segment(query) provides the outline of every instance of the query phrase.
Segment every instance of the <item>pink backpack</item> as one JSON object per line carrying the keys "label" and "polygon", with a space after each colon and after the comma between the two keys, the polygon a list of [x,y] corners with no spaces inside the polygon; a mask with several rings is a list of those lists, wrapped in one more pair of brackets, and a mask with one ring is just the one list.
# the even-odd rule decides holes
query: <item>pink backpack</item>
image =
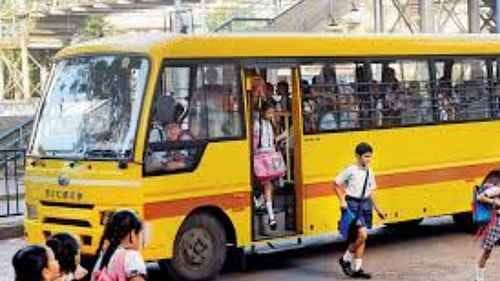
{"label": "pink backpack", "polygon": [[286,167],[282,156],[280,152],[270,151],[272,152],[267,152],[255,154],[253,158],[254,162],[253,164],[254,168],[254,173],[258,180],[262,181],[266,181],[275,179],[281,177],[285,174]]}
{"label": "pink backpack", "polygon": [[109,262],[107,267],[103,268],[102,270],[98,270],[94,271],[92,280],[97,281],[127,281],[125,270],[125,262],[126,250],[118,250],[115,252],[116,258],[112,259],[113,263]]}

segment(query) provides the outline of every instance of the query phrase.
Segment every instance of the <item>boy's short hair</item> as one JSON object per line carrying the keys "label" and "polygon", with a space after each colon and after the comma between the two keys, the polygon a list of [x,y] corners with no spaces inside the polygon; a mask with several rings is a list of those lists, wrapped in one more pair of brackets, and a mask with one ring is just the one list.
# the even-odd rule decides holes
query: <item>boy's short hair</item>
{"label": "boy's short hair", "polygon": [[373,153],[373,149],[371,145],[367,143],[363,142],[357,145],[355,149],[355,153],[359,156],[361,156],[367,153]]}

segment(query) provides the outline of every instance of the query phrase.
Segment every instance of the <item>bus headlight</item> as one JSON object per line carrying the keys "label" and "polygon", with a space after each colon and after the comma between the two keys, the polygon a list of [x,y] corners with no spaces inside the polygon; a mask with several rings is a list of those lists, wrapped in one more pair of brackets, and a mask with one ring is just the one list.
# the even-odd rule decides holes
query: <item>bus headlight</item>
{"label": "bus headlight", "polygon": [[28,203],[26,203],[26,213],[27,219],[32,220],[34,220],[38,219],[38,209],[36,204]]}

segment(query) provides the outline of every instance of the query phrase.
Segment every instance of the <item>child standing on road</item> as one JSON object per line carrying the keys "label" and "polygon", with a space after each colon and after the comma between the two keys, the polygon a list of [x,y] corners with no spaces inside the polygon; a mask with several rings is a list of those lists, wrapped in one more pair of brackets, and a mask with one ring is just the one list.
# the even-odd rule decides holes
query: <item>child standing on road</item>
{"label": "child standing on road", "polygon": [[80,244],[78,240],[72,235],[68,233],[59,233],[50,237],[46,242],[47,247],[51,248],[60,266],[61,277],[56,281],[74,281],[83,280],[87,274],[87,270],[80,265]]}
{"label": "child standing on road", "polygon": [[59,264],[50,248],[37,245],[30,245],[19,250],[13,257],[12,262],[15,272],[15,281],[56,281],[61,276],[60,271]]}
{"label": "child standing on road", "polygon": [[375,209],[378,215],[382,219],[386,218],[376,203],[374,195],[374,191],[376,188],[375,175],[369,166],[373,155],[373,149],[368,143],[360,143],[355,147],[356,163],[349,166],[338,175],[335,179],[334,185],[339,199],[342,212],[350,211],[353,214],[360,214],[349,232],[348,243],[348,248],[343,256],[340,258],[339,263],[344,273],[348,276],[358,279],[370,279],[371,275],[363,271],[362,264],[362,260],[365,250],[365,245],[367,237],[367,229],[372,228],[372,209]]}
{"label": "child standing on road", "polygon": [[107,275],[114,281],[145,281],[147,272],[145,263],[139,251],[142,244],[142,235],[143,225],[141,221],[134,212],[127,210],[122,210],[113,214],[107,223],[97,251],[98,259],[94,268],[94,271],[91,277],[91,281],[107,280],[100,275]]}
{"label": "child standing on road", "polygon": [[499,242],[500,238],[500,179],[496,177],[485,184],[485,190],[479,195],[477,199],[481,202],[492,205],[495,210],[490,223],[487,227],[482,243],[482,248],[483,250],[480,256],[477,264],[475,281],[485,281],[485,269],[486,263],[490,256],[492,250],[495,245]]}

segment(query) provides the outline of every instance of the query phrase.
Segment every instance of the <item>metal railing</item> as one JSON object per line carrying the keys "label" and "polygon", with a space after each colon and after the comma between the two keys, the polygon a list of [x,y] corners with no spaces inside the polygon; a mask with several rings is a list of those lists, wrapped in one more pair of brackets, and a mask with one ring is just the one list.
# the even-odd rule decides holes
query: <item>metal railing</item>
{"label": "metal railing", "polygon": [[234,32],[249,31],[253,32],[258,31],[265,31],[272,27],[276,19],[277,19],[286,14],[304,2],[304,0],[298,0],[272,17],[242,17],[234,16],[230,18],[214,29],[212,32],[216,33],[223,32]]}
{"label": "metal railing", "polygon": [[0,133],[0,149],[26,148],[27,147],[33,126],[33,119],[30,119],[11,129],[10,129],[3,133]]}
{"label": "metal railing", "polygon": [[5,217],[21,215],[24,213],[24,185],[22,181],[22,178],[24,174],[25,164],[25,157],[26,149],[4,149],[0,151],[0,217]]}

